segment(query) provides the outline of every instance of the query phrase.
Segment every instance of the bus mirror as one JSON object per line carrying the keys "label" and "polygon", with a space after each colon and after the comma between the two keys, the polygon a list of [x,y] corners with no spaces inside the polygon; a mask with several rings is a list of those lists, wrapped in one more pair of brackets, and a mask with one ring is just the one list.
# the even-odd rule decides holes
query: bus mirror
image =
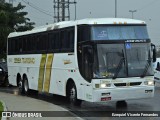
{"label": "bus mirror", "polygon": [[160,65],[158,61],[157,64],[156,70],[159,71],[160,71]]}
{"label": "bus mirror", "polygon": [[83,46],[82,51],[83,49],[83,55],[86,54],[87,54],[89,63],[93,63],[94,62],[93,57],[93,47],[89,45],[85,45],[87,46]]}
{"label": "bus mirror", "polygon": [[94,62],[93,55],[93,50],[92,46],[88,46],[88,52],[87,50],[89,57],[89,62],[92,63]]}
{"label": "bus mirror", "polygon": [[94,63],[93,57],[94,59],[93,54],[93,50],[92,46],[88,45],[84,45],[82,48],[82,53],[83,63],[82,61],[83,69],[83,74],[85,79],[89,82],[91,82],[91,80],[93,76],[93,61]]}
{"label": "bus mirror", "polygon": [[153,62],[156,62],[156,48],[154,44],[151,44],[151,48],[153,52],[153,57],[152,55],[153,59]]}

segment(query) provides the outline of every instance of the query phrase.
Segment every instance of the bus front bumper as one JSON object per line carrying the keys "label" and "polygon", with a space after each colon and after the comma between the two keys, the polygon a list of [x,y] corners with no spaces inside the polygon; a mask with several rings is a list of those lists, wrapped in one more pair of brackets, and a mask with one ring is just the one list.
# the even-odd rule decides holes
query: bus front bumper
{"label": "bus front bumper", "polygon": [[154,96],[154,86],[147,86],[142,87],[122,87],[111,89],[103,89],[93,90],[93,96],[94,96],[92,100],[94,100],[91,102],[99,102],[114,101],[119,101],[124,100],[135,99],[150,98]]}

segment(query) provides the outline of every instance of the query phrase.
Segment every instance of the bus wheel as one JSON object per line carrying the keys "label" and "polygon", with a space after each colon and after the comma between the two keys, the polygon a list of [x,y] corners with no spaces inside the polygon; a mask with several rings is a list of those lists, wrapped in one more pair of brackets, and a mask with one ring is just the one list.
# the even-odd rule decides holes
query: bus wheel
{"label": "bus wheel", "polygon": [[19,93],[22,94],[24,93],[23,81],[20,79],[18,82]]}
{"label": "bus wheel", "polygon": [[69,100],[72,105],[79,106],[81,105],[82,100],[77,99],[77,92],[76,87],[74,83],[73,82],[69,88],[69,97],[68,95],[69,99]]}
{"label": "bus wheel", "polygon": [[23,81],[24,83],[24,94],[26,94],[26,96],[29,92],[29,86],[28,81],[26,77],[25,76]]}

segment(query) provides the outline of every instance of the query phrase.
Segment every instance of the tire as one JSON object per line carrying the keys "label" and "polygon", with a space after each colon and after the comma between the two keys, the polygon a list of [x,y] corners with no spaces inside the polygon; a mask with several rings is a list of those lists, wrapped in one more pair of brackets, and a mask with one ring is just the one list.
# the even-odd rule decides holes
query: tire
{"label": "tire", "polygon": [[23,84],[24,89],[23,87],[24,91],[24,94],[27,95],[29,94],[29,87],[28,80],[25,76],[23,80],[24,86]]}
{"label": "tire", "polygon": [[19,91],[19,92],[22,96],[24,93],[24,86],[23,82],[21,78],[18,79],[18,84],[17,84]]}
{"label": "tire", "polygon": [[82,102],[82,100],[77,99],[77,91],[76,87],[74,83],[72,83],[69,88],[68,93],[68,97],[70,104],[76,106],[80,106]]}

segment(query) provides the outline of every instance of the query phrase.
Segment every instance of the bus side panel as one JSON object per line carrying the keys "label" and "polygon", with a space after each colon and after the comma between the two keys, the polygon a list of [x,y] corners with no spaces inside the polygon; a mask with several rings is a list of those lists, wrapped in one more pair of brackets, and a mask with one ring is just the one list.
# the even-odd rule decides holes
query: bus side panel
{"label": "bus side panel", "polygon": [[68,55],[68,53],[62,53],[60,54],[54,54],[54,57],[52,66],[51,79],[50,84],[50,88],[49,92],[52,93],[60,95],[66,96],[66,88],[67,80],[72,79],[74,82],[76,86],[77,90],[77,95],[78,99],[90,101],[92,101],[92,96],[91,98],[92,92],[92,84],[87,82],[80,74],[79,69],[76,68],[75,56],[73,55]]}
{"label": "bus side panel", "polygon": [[50,86],[49,92],[52,93],[65,96],[66,92],[66,83],[69,78],[74,79],[73,76],[74,73],[75,75],[75,63],[74,54],[68,55],[68,53],[58,53],[56,54],[55,52],[52,65],[51,77]]}
{"label": "bus side panel", "polygon": [[[18,62],[19,63],[18,60],[16,61],[15,60],[14,58],[17,57],[15,55],[11,55],[7,57],[8,72],[9,79],[9,83],[12,85],[16,86],[17,84],[16,80],[17,76],[17,73],[19,73],[19,69]],[[15,62],[16,62],[17,62],[16,64]]]}
{"label": "bus side panel", "polygon": [[41,54],[37,55],[22,55],[8,56],[8,72],[10,85],[11,84],[16,86],[17,84],[17,76],[18,72],[23,78],[23,75],[26,75],[27,78],[29,83],[29,88],[34,90],[38,90],[38,82],[39,74],[40,62],[42,55]]}
{"label": "bus side panel", "polygon": [[38,84],[39,86],[38,82],[40,74],[39,73],[41,61],[43,55],[40,54],[34,55],[34,57],[32,56],[28,56],[28,58],[34,58],[34,59],[33,63],[29,64],[25,64],[29,66],[28,69],[26,65],[27,71],[22,72],[25,73],[26,73],[28,80],[29,84],[29,88],[34,90],[38,90]]}

